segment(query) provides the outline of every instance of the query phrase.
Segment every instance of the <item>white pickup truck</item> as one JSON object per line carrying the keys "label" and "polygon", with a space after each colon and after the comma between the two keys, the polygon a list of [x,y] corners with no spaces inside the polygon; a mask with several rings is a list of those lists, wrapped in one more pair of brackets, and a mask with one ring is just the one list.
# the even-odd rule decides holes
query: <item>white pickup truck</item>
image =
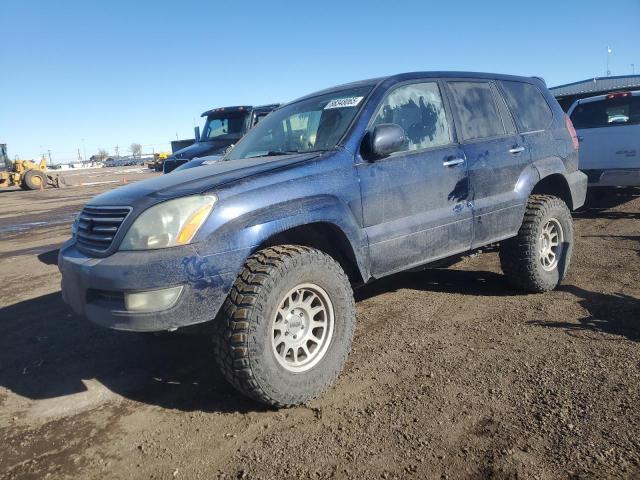
{"label": "white pickup truck", "polygon": [[580,144],[580,159],[579,168],[589,176],[589,187],[607,187],[640,186],[640,91],[611,93],[578,100],[570,107],[568,113],[576,130]]}

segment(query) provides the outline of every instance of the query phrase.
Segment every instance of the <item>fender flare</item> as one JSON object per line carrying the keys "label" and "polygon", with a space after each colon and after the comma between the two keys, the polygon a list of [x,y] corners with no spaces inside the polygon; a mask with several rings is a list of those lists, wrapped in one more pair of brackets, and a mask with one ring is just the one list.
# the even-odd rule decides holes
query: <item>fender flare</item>
{"label": "fender flare", "polygon": [[363,279],[369,278],[369,262],[366,235],[349,207],[334,196],[326,195],[315,196],[293,199],[243,213],[225,221],[217,221],[218,225],[206,238],[202,250],[218,254],[232,251],[243,252],[243,260],[274,236],[295,228],[313,224],[328,224],[338,229],[348,240],[359,271]]}

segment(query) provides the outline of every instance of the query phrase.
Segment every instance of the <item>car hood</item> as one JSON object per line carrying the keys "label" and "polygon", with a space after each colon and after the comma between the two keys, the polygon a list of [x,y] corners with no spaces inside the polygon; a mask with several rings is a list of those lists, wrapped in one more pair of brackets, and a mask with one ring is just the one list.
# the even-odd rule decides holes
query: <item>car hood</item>
{"label": "car hood", "polygon": [[190,160],[195,157],[218,153],[223,153],[227,147],[238,141],[237,139],[226,139],[224,140],[204,141],[195,143],[176,152],[168,158],[169,160],[176,159],[181,159]]}
{"label": "car hood", "polygon": [[106,192],[93,198],[87,205],[133,206],[142,203],[148,205],[172,198],[209,191],[221,185],[270,171],[289,167],[318,157],[321,153],[316,152],[304,154],[251,158],[228,161],[222,161],[212,164],[176,172],[137,182]]}

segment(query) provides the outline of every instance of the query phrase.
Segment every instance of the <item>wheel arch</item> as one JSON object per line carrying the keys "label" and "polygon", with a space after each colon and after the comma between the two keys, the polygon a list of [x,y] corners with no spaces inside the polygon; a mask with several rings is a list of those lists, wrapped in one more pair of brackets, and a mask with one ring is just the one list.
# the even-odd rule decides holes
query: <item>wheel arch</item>
{"label": "wheel arch", "polygon": [[[366,235],[360,226],[354,212],[343,202],[332,196],[322,195],[283,201],[256,209],[250,209],[231,219],[227,218],[236,206],[220,208],[210,219],[211,225],[206,231],[206,237],[201,249],[206,254],[241,252],[244,258],[265,247],[286,244],[295,244],[318,249],[337,260],[354,284],[365,282],[370,278]],[[230,269],[236,269],[231,264]]]}
{"label": "wheel arch", "polygon": [[559,173],[553,173],[539,180],[536,184],[531,192],[532,195],[539,194],[553,195],[561,199],[566,203],[570,210],[574,209],[572,194],[568,183],[564,175]]}
{"label": "wheel arch", "polygon": [[352,283],[359,284],[366,282],[368,278],[368,273],[359,259],[346,233],[337,224],[327,221],[317,221],[294,226],[275,233],[266,238],[257,246],[255,250],[277,245],[290,244],[299,245],[317,249],[331,256],[340,264]]}
{"label": "wheel arch", "polygon": [[532,163],[526,173],[522,175],[519,183],[522,187],[523,193],[526,192],[526,196],[540,194],[554,195],[560,198],[566,203],[570,210],[573,210],[575,204],[572,191],[567,180],[568,173],[565,164],[561,158],[553,156],[541,159]]}

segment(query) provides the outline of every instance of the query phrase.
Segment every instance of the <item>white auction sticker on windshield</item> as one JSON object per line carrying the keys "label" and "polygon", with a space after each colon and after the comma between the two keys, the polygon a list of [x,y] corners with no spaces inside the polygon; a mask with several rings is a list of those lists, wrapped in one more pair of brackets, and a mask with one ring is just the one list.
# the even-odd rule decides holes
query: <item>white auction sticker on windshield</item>
{"label": "white auction sticker on windshield", "polygon": [[351,97],[336,99],[331,100],[324,108],[325,109],[344,108],[353,107],[357,106],[364,97],[362,95],[357,97]]}

